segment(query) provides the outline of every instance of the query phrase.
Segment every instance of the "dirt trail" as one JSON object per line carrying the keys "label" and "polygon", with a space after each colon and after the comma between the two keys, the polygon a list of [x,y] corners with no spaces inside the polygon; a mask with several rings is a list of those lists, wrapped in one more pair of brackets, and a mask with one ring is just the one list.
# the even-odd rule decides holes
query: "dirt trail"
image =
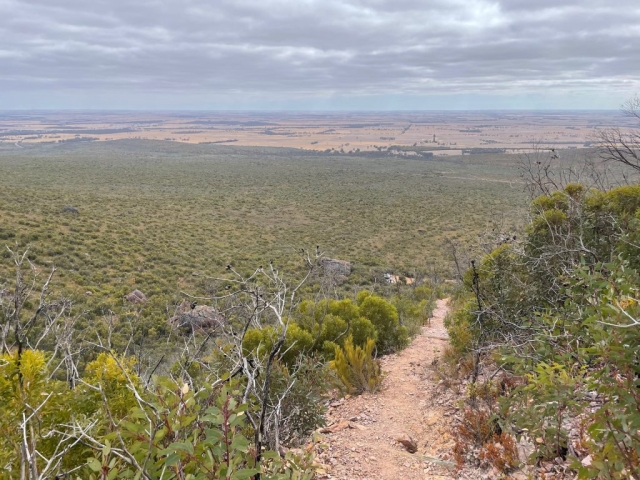
{"label": "dirt trail", "polygon": [[[431,321],[413,341],[410,346],[397,355],[390,355],[382,359],[382,369],[386,375],[381,392],[348,398],[332,403],[328,415],[328,427],[323,431],[321,443],[325,446],[317,458],[323,465],[320,477],[328,479],[374,479],[378,480],[417,479],[437,479],[454,478],[450,453],[453,445],[448,426],[451,417],[456,407],[439,396],[438,385],[430,377],[428,367],[434,358],[440,355],[448,340],[443,320],[448,311],[448,298],[437,302]],[[411,454],[396,440],[400,437],[409,435],[417,444],[417,453]]]}

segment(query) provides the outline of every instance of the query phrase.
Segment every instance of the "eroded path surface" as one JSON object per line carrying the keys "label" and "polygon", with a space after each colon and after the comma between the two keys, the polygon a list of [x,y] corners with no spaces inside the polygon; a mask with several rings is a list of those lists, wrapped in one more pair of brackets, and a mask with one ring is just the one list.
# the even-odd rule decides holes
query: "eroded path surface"
{"label": "eroded path surface", "polygon": [[[323,430],[321,443],[325,446],[316,457],[323,466],[318,477],[328,479],[374,479],[379,480],[456,478],[452,468],[451,451],[454,443],[449,432],[450,416],[456,412],[454,403],[445,397],[430,374],[428,367],[447,345],[448,337],[443,321],[448,311],[448,298],[437,302],[431,321],[403,352],[382,358],[382,369],[386,375],[381,392],[342,399],[331,404],[327,420],[328,427]],[[410,454],[397,439],[409,436],[417,445],[417,453]]]}

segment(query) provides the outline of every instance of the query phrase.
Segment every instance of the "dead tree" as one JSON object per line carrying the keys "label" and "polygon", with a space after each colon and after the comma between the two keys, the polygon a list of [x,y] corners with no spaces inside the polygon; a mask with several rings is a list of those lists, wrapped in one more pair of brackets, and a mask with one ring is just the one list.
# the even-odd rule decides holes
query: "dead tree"
{"label": "dead tree", "polygon": [[[38,269],[28,258],[28,249],[21,253],[15,252],[8,247],[16,271],[13,284],[2,290],[0,297],[0,352],[4,354],[15,352],[19,358],[25,349],[37,349],[50,337],[52,333],[60,331],[60,324],[70,312],[71,302],[64,298],[55,300],[51,300],[50,285],[56,271],[54,266],[44,281],[40,284],[40,273]],[[34,300],[36,305],[30,308],[30,303]]]}
{"label": "dead tree", "polygon": [[[244,275],[232,265],[227,265],[228,278],[209,277],[215,284],[211,297],[187,296],[194,300],[211,302],[216,309],[226,320],[216,334],[223,338],[224,351],[219,352],[227,361],[225,368],[230,374],[214,379],[214,384],[220,383],[231,377],[243,376],[244,389],[242,401],[257,404],[257,410],[246,412],[247,418],[253,428],[257,462],[261,461],[263,448],[270,444],[275,449],[279,448],[280,426],[287,418],[281,407],[283,399],[296,382],[297,366],[293,369],[288,386],[274,398],[271,385],[274,365],[286,352],[284,348],[290,321],[298,304],[298,293],[319,265],[321,253],[311,256],[308,251],[302,250],[305,272],[297,283],[291,285],[271,261],[267,267],[261,265],[248,275]],[[261,329],[267,326],[275,330],[275,337],[268,351],[260,355],[255,352],[244,352],[243,342],[249,329]],[[190,335],[188,342],[188,352],[182,362],[184,375],[188,376],[188,366],[193,362],[198,362],[201,354],[212,351],[203,345],[212,338],[209,334],[199,340]]]}
{"label": "dead tree", "polygon": [[549,195],[556,191],[564,189],[569,183],[582,183],[588,188],[596,188],[604,190],[619,182],[607,166],[588,155],[578,160],[566,156],[566,151],[560,151],[551,146],[544,146],[541,140],[533,140],[530,151],[520,155],[518,166],[520,174],[530,198],[534,198],[540,195]]}
{"label": "dead tree", "polygon": [[[606,162],[612,162],[621,164],[631,168],[637,173],[640,172],[640,123],[633,128],[624,128],[617,127],[600,130],[597,135],[600,158]],[[640,96],[636,96],[624,104],[622,110],[624,114],[640,122]]]}

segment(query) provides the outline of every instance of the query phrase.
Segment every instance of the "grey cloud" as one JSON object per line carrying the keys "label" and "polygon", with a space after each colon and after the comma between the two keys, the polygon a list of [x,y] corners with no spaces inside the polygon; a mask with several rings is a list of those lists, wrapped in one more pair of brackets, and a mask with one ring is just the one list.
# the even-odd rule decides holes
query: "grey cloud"
{"label": "grey cloud", "polygon": [[13,107],[37,91],[47,91],[54,95],[121,93],[123,98],[148,94],[197,96],[294,98],[374,95],[378,96],[488,93],[543,94],[549,91],[604,95],[630,94],[640,86],[640,7],[637,0],[415,0],[189,0],[185,1],[145,0],[130,3],[123,0],[0,0],[0,110],[10,100]]}

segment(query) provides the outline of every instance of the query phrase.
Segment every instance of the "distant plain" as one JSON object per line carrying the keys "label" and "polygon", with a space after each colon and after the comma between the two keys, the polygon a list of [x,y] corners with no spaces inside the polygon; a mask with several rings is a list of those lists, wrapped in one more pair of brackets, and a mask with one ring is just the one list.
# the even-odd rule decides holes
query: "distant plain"
{"label": "distant plain", "polygon": [[[117,307],[134,287],[150,297],[150,306],[156,313],[179,301],[182,292],[204,292],[203,275],[219,276],[229,262],[247,272],[271,260],[294,278],[301,263],[301,249],[315,251],[316,244],[326,256],[351,261],[354,269],[343,289],[371,288],[387,274],[451,278],[453,273],[448,240],[470,247],[485,236],[518,231],[526,217],[527,199],[518,169],[520,155],[496,153],[503,149],[513,153],[525,150],[525,137],[558,147],[561,161],[570,163],[591,154],[587,138],[597,127],[618,121],[614,114],[555,114],[532,116],[511,113],[302,115],[284,114],[164,114],[15,113],[0,115],[0,244],[19,250],[29,247],[31,260],[42,269],[58,266],[57,286],[81,305],[91,308]],[[6,259],[0,266],[0,287],[9,282],[12,267]],[[462,148],[478,150],[472,155],[461,155]],[[66,206],[76,208],[79,214],[64,212]],[[214,143],[236,137],[237,143]]]}
{"label": "distant plain", "polygon": [[628,120],[616,111],[537,112],[506,111],[502,112],[394,112],[312,113],[181,112],[152,113],[128,112],[0,112],[0,143],[22,144],[82,140],[150,139],[196,144],[212,143],[229,145],[287,147],[323,151],[330,149],[346,151],[374,151],[396,145],[408,147],[414,146],[441,155],[456,155],[469,148],[491,148],[504,149],[506,153],[516,153],[528,150],[534,140],[560,148],[584,148],[590,145],[598,129],[624,125]]}

